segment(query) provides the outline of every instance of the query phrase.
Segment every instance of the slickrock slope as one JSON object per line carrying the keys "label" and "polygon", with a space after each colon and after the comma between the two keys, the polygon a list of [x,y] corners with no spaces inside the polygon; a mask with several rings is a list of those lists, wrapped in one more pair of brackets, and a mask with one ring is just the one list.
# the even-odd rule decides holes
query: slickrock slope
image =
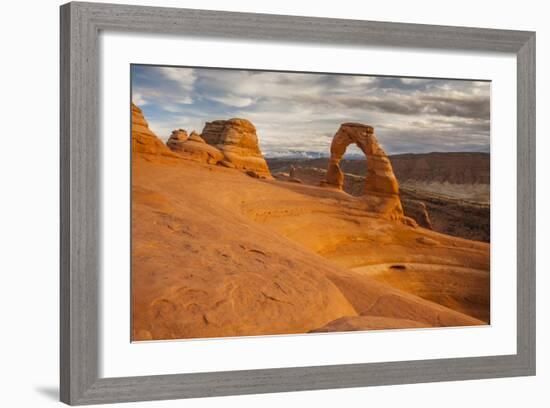
{"label": "slickrock slope", "polygon": [[[375,213],[368,213],[364,197],[354,197],[333,191],[306,185],[284,183],[285,188],[315,198],[316,206],[308,202],[296,203],[290,208],[288,201],[280,211],[272,200],[256,201],[251,207],[250,216],[257,221],[266,225],[346,269],[351,269],[358,275],[375,279],[429,300],[433,300],[454,310],[466,311],[487,321],[489,316],[489,244],[456,238],[422,228],[410,228],[399,222],[387,221]],[[266,210],[262,211],[262,205],[266,205]],[[395,284],[402,279],[400,285]]]}
{"label": "slickrock slope", "polygon": [[141,109],[132,103],[131,106],[131,116],[132,120],[131,124],[132,134],[132,151],[138,153],[150,154],[171,157],[176,157],[176,155],[170,151],[162,141],[150,130],[147,122],[143,115]]}
{"label": "slickrock slope", "polygon": [[349,317],[343,317],[331,322],[320,328],[311,331],[311,333],[336,332],[353,331],[376,330],[391,329],[397,327],[404,328],[419,328],[426,327],[425,324],[411,320],[374,316],[351,316]]}
{"label": "slickrock slope", "polygon": [[219,149],[224,155],[226,160],[238,169],[256,173],[259,177],[272,178],[266,162],[260,149],[255,127],[252,123],[245,119],[234,118],[227,120],[218,120],[206,123],[201,135],[204,140],[209,144]]}
{"label": "slickrock slope", "polygon": [[[340,329],[339,323],[328,324],[344,317],[364,317],[352,323],[356,329],[416,327],[411,323],[423,327],[484,324],[477,319],[377,281],[364,272],[352,269],[364,265],[393,262],[420,262],[437,265],[458,264],[467,269],[478,268],[488,277],[488,247],[444,236],[419,228],[414,229],[367,213],[365,201],[341,192],[300,184],[254,179],[236,170],[187,160],[144,160],[138,153],[133,162],[132,260],[133,268],[133,339],[138,340],[292,333],[301,333],[328,327]],[[434,286],[434,292],[446,292],[446,286]],[[181,183],[182,174],[193,183]],[[462,301],[469,302],[467,295]]]}
{"label": "slickrock slope", "polygon": [[174,152],[180,155],[184,158],[211,164],[216,164],[224,159],[223,153],[216,148],[206,143],[200,136],[193,132],[190,137],[185,130],[180,129],[173,131],[166,145]]}
{"label": "slickrock slope", "polygon": [[342,190],[344,183],[344,175],[339,164],[348,146],[353,143],[357,145],[365,155],[367,160],[367,171],[364,190],[366,195],[380,197],[377,211],[392,219],[398,219],[403,217],[403,211],[399,196],[399,186],[390,162],[386,154],[379,144],[375,136],[373,127],[366,125],[354,123],[343,123],[333,138],[330,150],[331,155],[325,180],[321,185],[333,187]]}
{"label": "slickrock slope", "polygon": [[390,285],[395,288],[418,296],[484,321],[488,322],[490,317],[489,304],[490,304],[489,275],[485,267],[478,269],[472,265],[466,267],[449,264],[426,263],[416,262],[401,262],[397,263],[368,265],[352,269],[356,272]]}
{"label": "slickrock slope", "polygon": [[[172,155],[166,155],[162,149],[143,149],[141,144],[134,144],[132,167],[132,339],[136,341],[292,333],[322,331],[477,325],[486,324],[489,316],[489,245],[451,237],[422,228],[414,228],[381,216],[377,211],[378,196],[355,197],[336,189],[250,177],[241,170],[201,161],[186,160],[166,149]],[[188,143],[184,134],[178,133],[169,144]],[[201,143],[194,134],[194,143]]]}

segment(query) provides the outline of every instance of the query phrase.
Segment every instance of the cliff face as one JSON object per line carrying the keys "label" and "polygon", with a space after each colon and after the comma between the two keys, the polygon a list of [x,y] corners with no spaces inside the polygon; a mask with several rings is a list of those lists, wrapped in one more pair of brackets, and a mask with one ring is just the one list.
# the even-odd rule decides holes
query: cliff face
{"label": "cliff face", "polygon": [[412,181],[449,183],[452,184],[489,184],[490,180],[490,158],[489,154],[483,153],[468,153],[462,152],[454,153],[450,152],[448,153],[408,154],[394,155],[390,157],[396,175],[401,182]]}
{"label": "cliff face", "polygon": [[211,122],[207,122],[202,132],[201,137],[210,145],[214,146],[222,152],[226,161],[230,163],[237,169],[252,172],[261,177],[267,178],[271,178],[271,174],[263,155],[260,149],[255,127],[249,120],[234,118],[227,120],[218,120]]}

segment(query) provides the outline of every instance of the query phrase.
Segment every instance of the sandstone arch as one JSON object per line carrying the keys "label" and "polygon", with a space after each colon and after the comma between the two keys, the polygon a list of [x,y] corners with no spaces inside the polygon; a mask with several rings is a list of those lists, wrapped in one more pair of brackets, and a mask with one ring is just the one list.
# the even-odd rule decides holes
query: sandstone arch
{"label": "sandstone arch", "polygon": [[344,182],[344,175],[339,164],[347,149],[350,144],[356,144],[366,157],[367,175],[366,173],[364,193],[368,198],[372,198],[373,210],[387,215],[395,219],[404,217],[399,194],[399,185],[392,168],[391,163],[385,152],[378,143],[372,126],[356,123],[343,123],[333,138],[330,149],[331,154],[326,177],[321,185],[342,190]]}

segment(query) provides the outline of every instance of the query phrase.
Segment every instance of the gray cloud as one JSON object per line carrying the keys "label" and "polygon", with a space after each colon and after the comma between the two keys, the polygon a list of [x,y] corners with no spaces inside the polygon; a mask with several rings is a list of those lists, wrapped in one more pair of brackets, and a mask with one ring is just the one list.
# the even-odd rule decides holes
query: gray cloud
{"label": "gray cloud", "polygon": [[133,73],[132,89],[136,103],[145,102],[142,107],[154,131],[164,138],[168,136],[170,129],[181,127],[200,130],[206,121],[234,117],[243,117],[252,121],[257,128],[261,146],[266,155],[282,154],[286,151],[306,151],[328,154],[331,139],[341,122],[354,121],[368,123],[374,126],[380,142],[389,153],[440,151],[488,151],[490,127],[490,83],[472,81],[290,73],[209,69],[174,68],[167,71],[139,66]]}

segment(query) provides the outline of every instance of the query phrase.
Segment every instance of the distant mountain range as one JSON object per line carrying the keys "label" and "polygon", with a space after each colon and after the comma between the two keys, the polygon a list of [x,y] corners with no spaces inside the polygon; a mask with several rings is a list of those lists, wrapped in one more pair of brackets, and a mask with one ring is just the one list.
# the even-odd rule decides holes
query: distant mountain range
{"label": "distant mountain range", "polygon": [[263,155],[268,159],[312,159],[317,158],[326,157],[326,154],[318,152],[304,151],[290,151],[286,150],[281,152],[273,151],[268,152]]}
{"label": "distant mountain range", "polygon": [[[268,159],[308,159],[327,158],[330,156],[325,152],[306,151],[290,150],[285,150],[279,152],[275,151],[267,152],[264,156]],[[360,154],[347,154],[345,159],[355,160],[360,159],[365,156],[363,156]]]}

